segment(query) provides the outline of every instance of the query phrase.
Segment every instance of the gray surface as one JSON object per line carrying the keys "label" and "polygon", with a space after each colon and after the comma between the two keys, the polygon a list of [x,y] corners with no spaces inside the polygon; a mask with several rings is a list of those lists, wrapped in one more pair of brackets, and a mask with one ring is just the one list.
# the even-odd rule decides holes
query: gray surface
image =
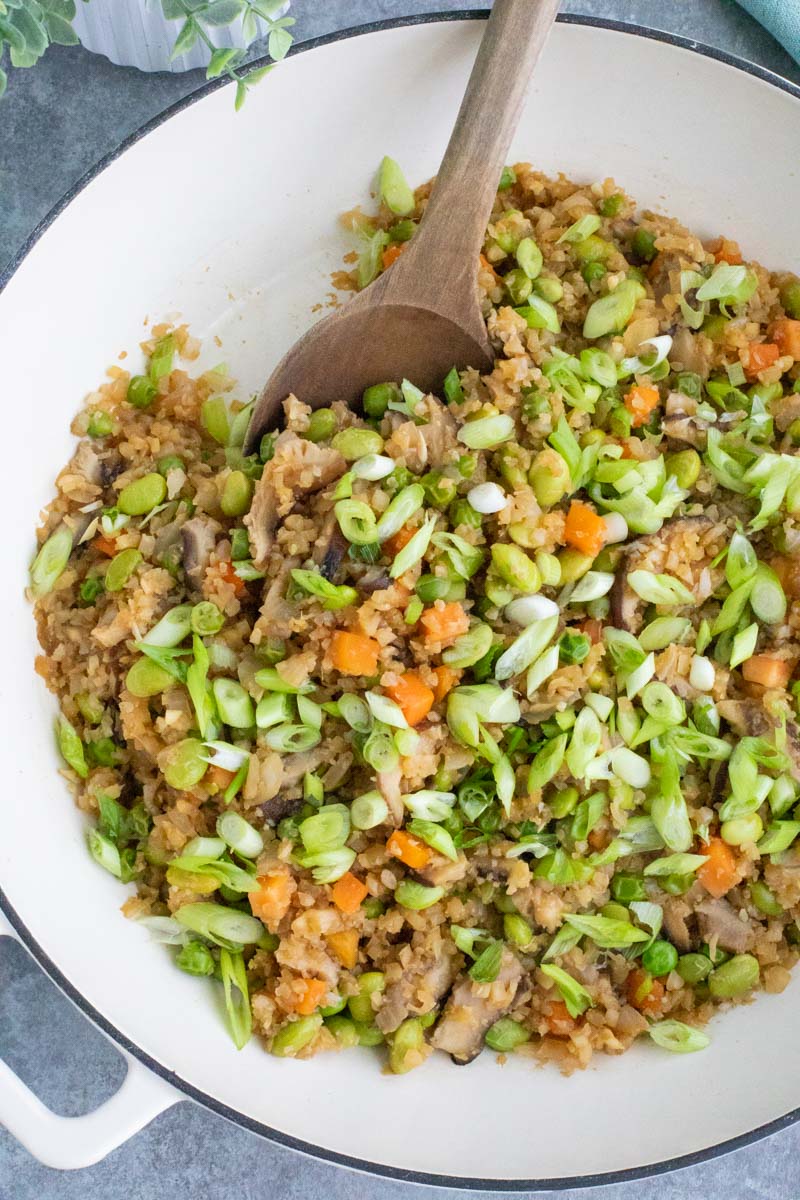
{"label": "gray surface", "polygon": [[[167,1194],[173,1200],[231,1197],[240,1200],[342,1200],[353,1195],[389,1200],[417,1195],[440,1200],[453,1193],[369,1179],[292,1153],[256,1138],[187,1101],[163,1115],[104,1162],[82,1172],[60,1173],[41,1167],[0,1128],[0,1200],[147,1200]],[[9,95],[0,107],[0,270],[58,198],[96,161],[140,125],[201,83],[201,76],[145,76],[113,66],[80,50],[55,48],[34,71],[14,74]],[[125,1071],[120,1055],[54,988],[21,948],[6,940],[0,941],[0,1052],[49,1107],[67,1116],[88,1112],[117,1090]],[[698,1196],[706,1200],[796,1200],[800,1125],[721,1159],[650,1181],[599,1188],[592,1200],[687,1200]],[[567,10],[625,20],[677,32],[748,58],[800,82],[800,70],[765,32],[728,0],[570,0]],[[294,0],[298,37],[303,39],[373,19],[465,7],[463,0]]]}

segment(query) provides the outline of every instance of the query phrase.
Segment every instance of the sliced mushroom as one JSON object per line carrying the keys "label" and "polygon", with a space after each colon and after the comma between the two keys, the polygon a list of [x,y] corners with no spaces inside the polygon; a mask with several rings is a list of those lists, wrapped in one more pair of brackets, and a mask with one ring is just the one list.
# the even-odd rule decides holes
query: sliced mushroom
{"label": "sliced mushroom", "polygon": [[709,344],[704,336],[694,335],[687,327],[683,326],[675,333],[669,356],[670,364],[678,369],[700,375],[704,379],[708,378],[711,367],[711,357],[706,351],[704,344]]}
{"label": "sliced mushroom", "polygon": [[436,853],[425,866],[414,871],[415,878],[426,885],[435,887],[440,886],[448,887],[464,878],[466,874],[468,865],[466,857],[462,854],[454,861]]}
{"label": "sliced mushroom", "polygon": [[267,463],[261,478],[256,486],[250,510],[243,520],[248,529],[253,560],[257,567],[263,568],[271,549],[278,519],[289,514],[300,497],[319,491],[341,475],[346,470],[346,462],[342,455],[331,447],[320,446],[286,429],[276,440],[273,458]]}
{"label": "sliced mushroom", "polygon": [[314,560],[319,567],[320,573],[325,579],[332,581],[338,572],[348,550],[349,543],[342,533],[335,516],[332,512],[326,521],[323,533],[315,546]]}
{"label": "sliced mushroom", "polygon": [[276,824],[286,817],[292,815],[304,806],[303,796],[291,798],[282,792],[276,796],[260,805],[260,810],[265,821]]}
{"label": "sliced mushroom", "polygon": [[405,972],[402,978],[388,987],[383,996],[381,1006],[375,1017],[375,1023],[384,1034],[393,1033],[408,1016],[429,1011],[449,990],[457,974],[460,956],[452,942],[443,943],[441,953],[433,958],[424,958],[421,963],[417,961]]}
{"label": "sliced mushroom", "polygon": [[[636,569],[645,558],[656,558],[651,568],[657,572],[662,571],[672,549],[686,536],[700,537],[714,528],[714,522],[706,516],[677,518],[664,524],[657,533],[642,537],[629,544],[617,568],[614,584],[609,594],[613,626],[634,634],[638,633],[642,626],[645,603],[627,584],[627,575]],[[692,565],[696,578],[711,563],[714,554],[708,553],[701,562]]]}
{"label": "sliced mushroom", "polygon": [[754,941],[754,933],[750,926],[742,922],[733,906],[726,899],[717,899],[709,897],[696,906],[701,935],[707,943],[714,941],[720,948],[736,953],[743,953],[751,949]]}
{"label": "sliced mushroom", "polygon": [[670,940],[681,953],[686,953],[691,949],[692,939],[687,923],[687,918],[691,916],[692,909],[685,899],[678,897],[669,897],[662,902],[662,906],[665,931]]}
{"label": "sliced mushroom", "polygon": [[381,568],[375,568],[364,573],[360,578],[356,580],[355,585],[358,591],[367,594],[385,590],[389,588],[393,585],[393,581],[387,571]]}
{"label": "sliced mushroom", "polygon": [[512,1005],[522,977],[522,968],[517,956],[504,945],[499,972],[494,982],[486,984],[475,983],[466,972],[457,979],[432,1038],[432,1045],[448,1053],[457,1065],[470,1063],[480,1052],[486,1032]]}
{"label": "sliced mushroom", "polygon": [[380,793],[387,805],[392,822],[397,826],[401,824],[405,813],[401,791],[401,769],[397,767],[390,770],[381,771],[377,773],[376,780]]}
{"label": "sliced mushroom", "polygon": [[722,413],[712,422],[698,415],[697,411],[698,405],[696,400],[679,392],[672,392],[668,395],[665,407],[665,416],[662,422],[662,430],[670,440],[690,445],[702,450],[706,447],[708,430],[712,425],[722,432],[727,432],[747,415],[743,412],[736,411]]}
{"label": "sliced mushroom", "polygon": [[284,639],[291,635],[291,621],[294,614],[293,606],[286,598],[291,570],[299,566],[301,559],[294,557],[283,560],[277,573],[272,580],[268,579],[263,593],[260,614],[255,624],[251,640],[259,641],[264,638],[273,638]]}
{"label": "sliced mushroom", "polygon": [[800,394],[792,393],[772,404],[772,411],[778,431],[785,432],[794,421],[800,418]]}
{"label": "sliced mushroom", "polygon": [[216,544],[221,528],[217,522],[206,516],[197,515],[182,525],[181,530],[183,564],[189,586],[196,593],[201,590],[205,572]]}

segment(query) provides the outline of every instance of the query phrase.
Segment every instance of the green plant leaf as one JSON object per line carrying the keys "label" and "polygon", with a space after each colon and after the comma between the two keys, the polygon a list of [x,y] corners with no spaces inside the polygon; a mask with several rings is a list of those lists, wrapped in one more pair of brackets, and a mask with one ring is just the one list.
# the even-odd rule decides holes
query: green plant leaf
{"label": "green plant leaf", "polygon": [[243,0],[213,0],[202,12],[201,17],[204,23],[213,26],[225,26],[230,24],[242,15],[245,6]]}
{"label": "green plant leaf", "polygon": [[274,70],[275,63],[271,63],[266,66],[255,70],[248,73],[245,78],[248,87],[256,85],[264,79],[270,72]]}
{"label": "green plant leaf", "polygon": [[242,107],[246,99],[248,85],[245,81],[240,79],[237,83],[235,101],[235,111],[239,111]]}
{"label": "green plant leaf", "polygon": [[195,44],[200,34],[200,30],[194,19],[190,17],[186,20],[179,33],[174,44],[170,57],[171,61],[190,50]]}
{"label": "green plant leaf", "polygon": [[25,39],[26,54],[33,56],[32,62],[26,65],[31,65],[44,53],[48,45],[48,38],[44,24],[34,16],[32,5],[28,7],[14,10],[10,18],[11,22]]}
{"label": "green plant leaf", "polygon": [[45,23],[50,42],[55,44],[68,46],[78,44],[78,37],[68,20],[57,14],[50,12],[45,15]]}
{"label": "green plant leaf", "polygon": [[277,62],[284,58],[288,52],[292,44],[293,40],[292,36],[285,28],[273,27],[269,37],[268,45],[269,53],[273,60]]}
{"label": "green plant leaf", "polygon": [[206,79],[212,79],[217,77],[227,70],[231,69],[237,60],[239,53],[235,48],[222,48],[214,51],[212,55],[206,71]]}
{"label": "green plant leaf", "polygon": [[245,42],[248,45],[255,40],[258,34],[258,27],[256,15],[251,8],[245,14],[242,24],[242,35]]}

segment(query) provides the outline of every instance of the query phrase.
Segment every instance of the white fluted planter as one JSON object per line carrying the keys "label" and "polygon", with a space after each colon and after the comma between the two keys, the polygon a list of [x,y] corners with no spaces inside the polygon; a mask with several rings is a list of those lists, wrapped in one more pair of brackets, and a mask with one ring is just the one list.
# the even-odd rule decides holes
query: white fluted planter
{"label": "white fluted planter", "polygon": [[[173,46],[183,23],[182,19],[168,20],[163,16],[160,0],[89,0],[89,3],[78,3],[73,25],[82,45],[89,51],[103,55],[116,65],[133,66],[145,72],[179,72],[208,66],[211,51],[200,40],[187,52],[170,61]],[[254,38],[245,39],[242,21],[240,17],[230,25],[217,27],[203,26],[216,48],[244,48],[268,32],[268,24],[260,18],[257,22],[257,32]],[[274,17],[282,15],[290,7],[288,1],[276,9]]]}

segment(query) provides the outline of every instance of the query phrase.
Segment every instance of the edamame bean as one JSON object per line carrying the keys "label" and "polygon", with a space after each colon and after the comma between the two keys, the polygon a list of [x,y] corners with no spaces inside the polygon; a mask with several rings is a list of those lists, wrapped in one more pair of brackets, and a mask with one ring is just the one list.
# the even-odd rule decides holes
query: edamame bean
{"label": "edamame bean", "polygon": [[681,489],[690,489],[697,482],[701,468],[701,462],[699,454],[693,449],[688,449],[667,456],[665,464],[668,475],[672,475]]}
{"label": "edamame bean", "polygon": [[754,905],[759,911],[768,916],[781,916],[784,910],[767,884],[760,879],[749,884],[750,897]]}
{"label": "edamame bean", "polygon": [[748,992],[757,986],[760,978],[760,970],[758,960],[750,954],[740,954],[734,956],[728,961],[715,969],[708,977],[708,985],[711,996],[717,999],[727,999],[736,998]]}
{"label": "edamame bean", "polygon": [[393,1035],[389,1055],[389,1065],[392,1072],[396,1074],[403,1074],[422,1061],[422,1051],[425,1045],[423,1024],[419,1018],[408,1018],[402,1022]]}
{"label": "edamame bean", "polygon": [[224,483],[220,504],[223,513],[229,517],[241,516],[248,512],[253,494],[253,483],[242,471],[236,470],[230,473]]}
{"label": "edamame bean", "polygon": [[524,304],[531,294],[532,290],[532,280],[522,268],[518,267],[509,271],[502,279],[512,304],[516,306]]}
{"label": "edamame bean", "polygon": [[382,971],[363,972],[357,979],[359,991],[356,996],[351,996],[348,1002],[348,1007],[351,1015],[355,1021],[364,1024],[372,1024],[374,1012],[371,1001],[371,995],[384,991],[385,985],[385,977]]}
{"label": "edamame bean", "polygon": [[151,472],[125,486],[119,494],[117,504],[119,511],[130,516],[143,515],[164,501],[167,491],[166,481],[162,475],[156,472]]}
{"label": "edamame bean", "polygon": [[712,969],[712,963],[706,955],[698,953],[689,953],[679,957],[676,969],[681,978],[689,984],[695,984],[704,981]]}
{"label": "edamame bean", "polygon": [[505,939],[522,948],[529,945],[533,938],[533,931],[528,922],[521,916],[515,913],[509,913],[504,916],[503,923]]}
{"label": "edamame bean", "polygon": [[539,571],[534,561],[519,547],[509,542],[493,545],[491,550],[492,564],[495,571],[504,582],[526,594],[537,592],[541,584]]}
{"label": "edamame bean", "polygon": [[133,664],[127,674],[125,684],[128,691],[137,698],[148,698],[161,694],[176,683],[175,679],[165,669],[148,657],[143,656]]}
{"label": "edamame bean", "polygon": [[331,444],[334,449],[338,450],[348,462],[352,462],[368,454],[379,454],[383,450],[384,442],[380,434],[373,430],[361,428],[348,428],[337,433],[333,438]]}
{"label": "edamame bean", "polygon": [[308,1016],[303,1016],[286,1024],[274,1035],[270,1048],[271,1054],[282,1057],[294,1057],[311,1043],[319,1032],[323,1022],[322,1016],[316,1013]]}
{"label": "edamame bean", "polygon": [[592,557],[574,549],[569,548],[562,551],[558,556],[561,574],[560,579],[560,584],[573,583],[583,577],[591,568],[593,561]]}
{"label": "edamame bean", "polygon": [[757,842],[761,837],[764,830],[763,823],[758,813],[752,813],[745,816],[724,821],[720,829],[720,834],[723,840],[730,845],[739,846],[752,842]]}
{"label": "edamame bean", "polygon": [[549,509],[559,502],[571,488],[572,483],[569,469],[564,459],[555,450],[546,449],[539,452],[534,459],[529,472],[528,478],[539,506],[544,509]]}
{"label": "edamame bean", "polygon": [[187,738],[172,745],[159,756],[159,763],[168,784],[178,790],[184,791],[190,789],[200,781],[206,772],[208,764],[202,759],[205,752],[203,743],[198,738]]}

